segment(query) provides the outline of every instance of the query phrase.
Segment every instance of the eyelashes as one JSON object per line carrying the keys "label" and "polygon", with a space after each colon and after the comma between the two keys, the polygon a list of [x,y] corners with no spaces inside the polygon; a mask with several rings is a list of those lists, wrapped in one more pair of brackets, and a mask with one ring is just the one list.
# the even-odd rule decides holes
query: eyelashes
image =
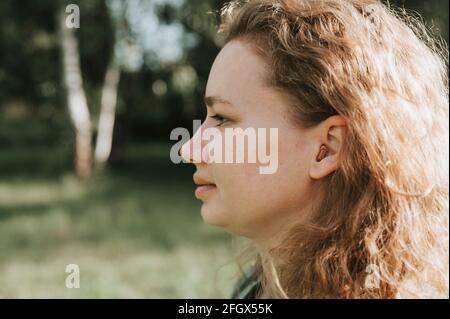
{"label": "eyelashes", "polygon": [[215,126],[219,127],[223,125],[224,124],[229,121],[227,118],[219,114],[217,114],[213,116],[208,116],[218,122],[219,123]]}

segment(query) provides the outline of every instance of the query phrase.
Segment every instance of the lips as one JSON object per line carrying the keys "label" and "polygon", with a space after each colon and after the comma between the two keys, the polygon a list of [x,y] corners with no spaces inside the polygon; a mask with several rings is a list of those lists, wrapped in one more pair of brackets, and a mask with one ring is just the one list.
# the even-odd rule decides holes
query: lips
{"label": "lips", "polygon": [[193,179],[194,179],[194,183],[198,186],[195,191],[195,195],[197,198],[201,198],[205,196],[212,191],[217,189],[216,185],[205,178],[197,174],[194,174]]}

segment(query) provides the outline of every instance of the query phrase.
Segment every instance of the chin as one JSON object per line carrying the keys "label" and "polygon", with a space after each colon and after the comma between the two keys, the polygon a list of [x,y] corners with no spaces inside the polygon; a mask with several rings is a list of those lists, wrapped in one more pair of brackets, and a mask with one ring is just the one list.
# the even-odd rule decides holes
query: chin
{"label": "chin", "polygon": [[222,227],[226,227],[227,223],[226,222],[226,217],[223,213],[219,213],[219,210],[212,207],[206,203],[204,203],[201,208],[201,215],[204,222],[205,223],[209,225]]}

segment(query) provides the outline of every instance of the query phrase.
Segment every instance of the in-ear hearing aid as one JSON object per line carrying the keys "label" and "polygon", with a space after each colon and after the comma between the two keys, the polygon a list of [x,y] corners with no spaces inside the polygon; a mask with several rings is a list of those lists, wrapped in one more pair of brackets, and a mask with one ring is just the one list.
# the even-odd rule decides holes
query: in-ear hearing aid
{"label": "in-ear hearing aid", "polygon": [[316,161],[320,161],[324,158],[325,158],[328,152],[328,150],[326,146],[322,144],[320,147],[319,152],[316,158]]}

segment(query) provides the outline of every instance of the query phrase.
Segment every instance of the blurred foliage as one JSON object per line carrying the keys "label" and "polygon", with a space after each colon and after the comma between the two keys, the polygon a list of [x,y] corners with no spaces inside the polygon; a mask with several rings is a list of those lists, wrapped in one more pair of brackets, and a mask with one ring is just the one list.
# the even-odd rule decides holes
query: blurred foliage
{"label": "blurred foliage", "polygon": [[398,7],[404,8],[411,13],[416,16],[418,15],[422,17],[428,29],[430,29],[436,37],[442,37],[446,41],[447,45],[449,41],[449,1],[439,0],[430,0],[426,1],[412,0],[390,0],[390,3]]}

